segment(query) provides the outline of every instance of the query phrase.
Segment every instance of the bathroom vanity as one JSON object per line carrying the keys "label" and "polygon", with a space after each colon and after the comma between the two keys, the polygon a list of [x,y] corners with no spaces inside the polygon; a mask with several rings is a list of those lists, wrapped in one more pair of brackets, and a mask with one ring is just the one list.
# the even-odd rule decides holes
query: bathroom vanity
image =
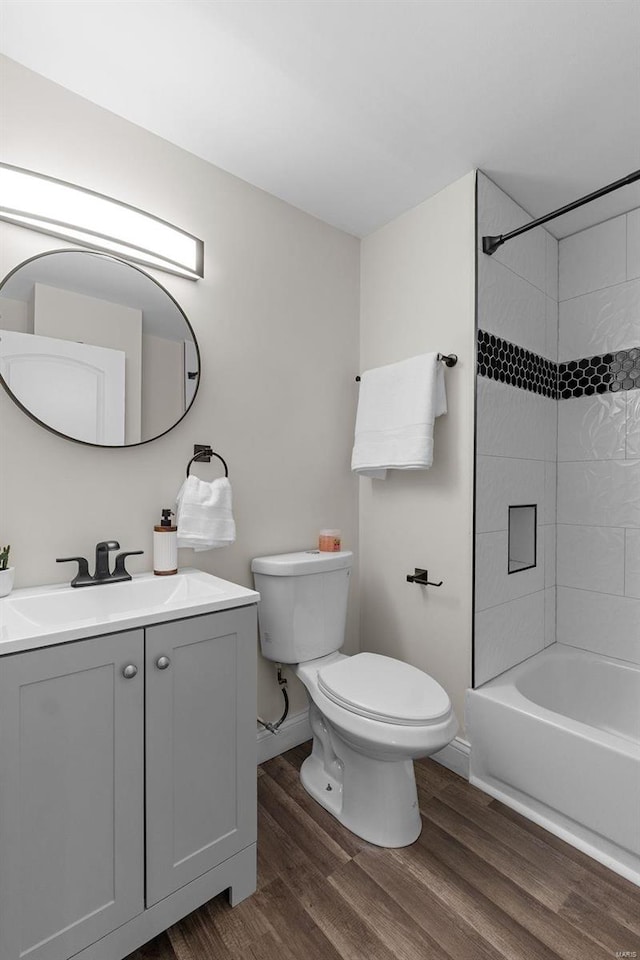
{"label": "bathroom vanity", "polygon": [[256,606],[258,593],[194,570],[163,579],[144,574],[127,583],[77,590],[64,586],[19,590],[0,602],[0,957],[4,960],[119,960],[227,887],[234,905],[255,891],[256,867]]}

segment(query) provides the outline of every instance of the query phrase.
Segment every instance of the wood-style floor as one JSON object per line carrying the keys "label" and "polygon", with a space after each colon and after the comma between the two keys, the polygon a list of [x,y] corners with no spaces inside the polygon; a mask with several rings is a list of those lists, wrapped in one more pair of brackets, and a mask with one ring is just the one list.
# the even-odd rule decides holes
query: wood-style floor
{"label": "wood-style floor", "polygon": [[391,851],[375,847],[350,834],[303,791],[297,772],[311,745],[305,744],[259,767],[259,876],[257,893],[232,910],[224,893],[127,958],[133,960],[508,960],[609,960],[617,955],[640,956],[640,889],[491,798],[432,760],[415,763],[424,826],[420,839],[410,847]]}

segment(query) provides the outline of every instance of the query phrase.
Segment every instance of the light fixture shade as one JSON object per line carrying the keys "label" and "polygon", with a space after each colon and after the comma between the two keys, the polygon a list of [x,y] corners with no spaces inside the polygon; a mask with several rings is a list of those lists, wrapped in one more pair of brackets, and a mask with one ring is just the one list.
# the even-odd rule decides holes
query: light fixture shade
{"label": "light fixture shade", "polygon": [[123,258],[192,279],[203,278],[204,245],[203,241],[164,221],[136,208],[103,195],[54,178],[0,162],[0,219],[100,250],[116,254]]}

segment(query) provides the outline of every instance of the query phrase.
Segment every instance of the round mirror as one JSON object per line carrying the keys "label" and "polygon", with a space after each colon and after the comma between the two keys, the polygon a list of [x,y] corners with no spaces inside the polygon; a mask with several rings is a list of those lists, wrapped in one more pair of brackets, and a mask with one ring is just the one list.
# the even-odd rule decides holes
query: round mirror
{"label": "round mirror", "polygon": [[64,250],[41,254],[17,266],[0,285],[0,376],[9,394],[30,417],[57,434],[87,444],[112,447],[136,445],[157,438],[175,426],[187,412],[197,392],[200,373],[199,353],[193,330],[175,299],[155,280],[136,267],[107,255],[86,251]]}

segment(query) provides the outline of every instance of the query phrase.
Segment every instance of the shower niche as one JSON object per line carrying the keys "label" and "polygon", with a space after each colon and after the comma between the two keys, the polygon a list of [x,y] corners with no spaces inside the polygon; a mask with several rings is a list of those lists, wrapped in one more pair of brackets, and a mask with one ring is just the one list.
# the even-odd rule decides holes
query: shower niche
{"label": "shower niche", "polygon": [[536,531],[537,527],[537,505],[510,505],[508,523],[508,575],[536,567],[537,543]]}

